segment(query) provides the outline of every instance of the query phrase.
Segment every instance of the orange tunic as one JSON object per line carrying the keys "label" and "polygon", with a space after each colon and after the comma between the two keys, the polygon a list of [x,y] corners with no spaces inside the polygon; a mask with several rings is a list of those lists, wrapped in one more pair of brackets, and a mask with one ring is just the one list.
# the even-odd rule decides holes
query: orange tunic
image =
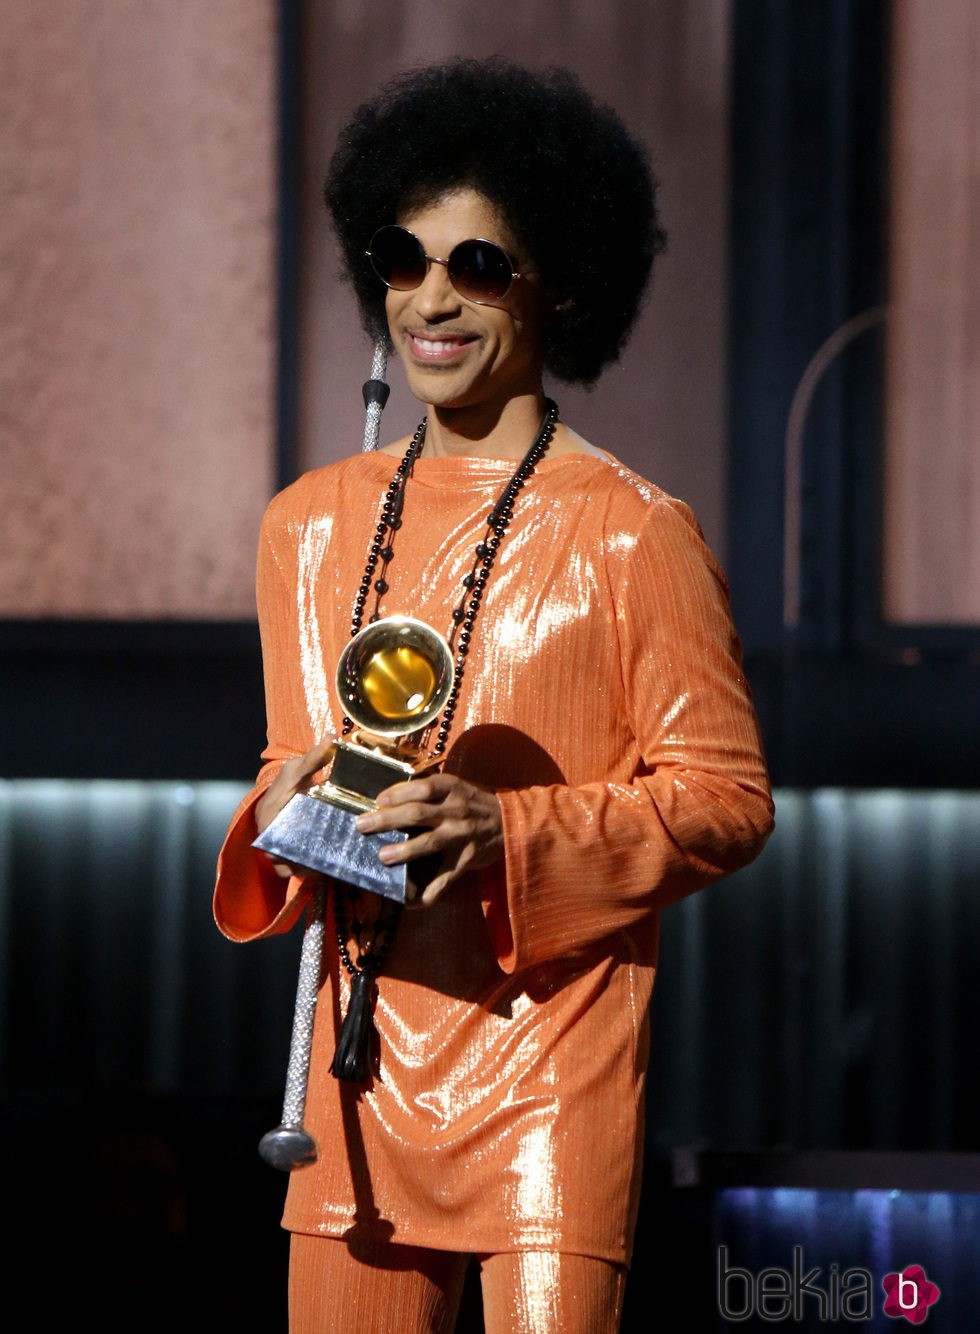
{"label": "orange tunic", "polygon": [[[348,990],[330,930],[315,1028],[306,1125],[320,1147],[317,1163],[291,1173],[283,1222],[289,1230],[335,1236],[361,1236],[462,1251],[564,1250],[624,1263],[630,1257],[642,1152],[649,1016],[661,907],[745,864],[760,850],[772,826],[772,803],[757,725],[729,612],[726,583],[689,510],[609,456],[565,455],[543,461],[520,494],[478,617],[444,768],[497,789],[503,814],[505,859],[448,892],[430,909],[406,910],[379,984],[380,1077],[365,1088],[342,1084],[328,1073]],[[367,453],[307,474],[271,502],[262,527],[257,583],[267,694],[269,742],[255,791],[240,805],[220,856],[215,918],[227,936],[242,941],[290,928],[308,900],[308,881],[278,879],[254,849],[254,802],[282,761],[339,732],[343,716],[333,690],[334,667],[349,636],[352,603],[395,460]],[[409,482],[382,612],[416,615],[445,634],[489,512],[514,467],[506,460],[422,457]]]}

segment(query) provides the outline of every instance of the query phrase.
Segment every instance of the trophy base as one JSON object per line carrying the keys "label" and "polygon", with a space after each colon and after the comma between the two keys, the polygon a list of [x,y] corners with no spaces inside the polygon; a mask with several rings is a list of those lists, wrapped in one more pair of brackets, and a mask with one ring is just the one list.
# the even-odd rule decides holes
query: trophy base
{"label": "trophy base", "polygon": [[386,866],[378,860],[377,853],[383,845],[405,842],[409,835],[399,830],[364,835],[356,829],[357,813],[340,807],[327,800],[300,793],[293,797],[253,843],[254,847],[290,862],[403,904],[407,898],[408,865]]}

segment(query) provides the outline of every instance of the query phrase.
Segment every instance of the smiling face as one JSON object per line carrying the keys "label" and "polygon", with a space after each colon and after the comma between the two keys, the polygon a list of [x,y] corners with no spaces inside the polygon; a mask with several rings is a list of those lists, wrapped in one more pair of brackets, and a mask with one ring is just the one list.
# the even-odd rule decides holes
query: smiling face
{"label": "smiling face", "polygon": [[459,295],[450,282],[445,265],[430,263],[424,282],[413,291],[387,291],[386,310],[393,345],[402,360],[411,393],[436,413],[477,408],[497,417],[511,400],[531,398],[537,403],[541,397],[543,300],[530,260],[491,203],[474,190],[464,187],[403,215],[397,221],[417,235],[427,255],[445,259],[460,241],[478,237],[496,242],[507,253],[519,273],[530,275],[513,281],[506,295],[492,305],[478,304]]}

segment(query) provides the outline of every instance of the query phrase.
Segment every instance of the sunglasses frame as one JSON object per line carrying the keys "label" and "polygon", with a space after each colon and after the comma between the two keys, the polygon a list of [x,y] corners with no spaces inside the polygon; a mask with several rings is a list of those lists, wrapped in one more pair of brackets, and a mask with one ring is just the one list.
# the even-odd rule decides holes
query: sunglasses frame
{"label": "sunglasses frame", "polygon": [[[373,234],[369,247],[363,254],[369,259],[373,271],[378,278],[391,291],[416,291],[424,282],[432,264],[439,264],[445,268],[450,282],[457,294],[474,304],[491,305],[504,299],[510,291],[514,281],[524,279],[530,275],[516,271],[509,255],[499,243],[482,237],[467,238],[457,243],[445,259],[427,254],[420,239],[409,229],[397,224],[385,224]],[[501,293],[479,298],[461,290],[453,276],[452,269],[453,257],[460,248],[476,244],[492,247],[503,258],[508,274],[507,284]],[[418,282],[409,287],[398,287],[384,278],[378,269],[373,249],[378,236],[384,231],[396,231],[411,239],[417,245],[419,259],[423,261],[425,266],[424,272]]]}

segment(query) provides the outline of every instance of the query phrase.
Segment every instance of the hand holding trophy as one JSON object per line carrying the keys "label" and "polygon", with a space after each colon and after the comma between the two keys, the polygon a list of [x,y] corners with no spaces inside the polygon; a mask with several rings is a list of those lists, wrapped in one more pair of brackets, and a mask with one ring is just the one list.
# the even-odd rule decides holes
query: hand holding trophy
{"label": "hand holding trophy", "polygon": [[418,743],[422,734],[438,717],[451,693],[454,676],[453,654],[445,638],[423,622],[406,616],[389,616],[364,626],[348,643],[337,665],[336,686],[339,699],[355,730],[336,739],[336,748],[327,780],[293,797],[253,843],[256,849],[403,904],[411,894],[406,865],[385,866],[376,855],[385,843],[406,841],[408,834],[396,830],[364,835],[356,829],[356,816],[374,807],[377,796],[387,787],[433,771],[439,762]]}

